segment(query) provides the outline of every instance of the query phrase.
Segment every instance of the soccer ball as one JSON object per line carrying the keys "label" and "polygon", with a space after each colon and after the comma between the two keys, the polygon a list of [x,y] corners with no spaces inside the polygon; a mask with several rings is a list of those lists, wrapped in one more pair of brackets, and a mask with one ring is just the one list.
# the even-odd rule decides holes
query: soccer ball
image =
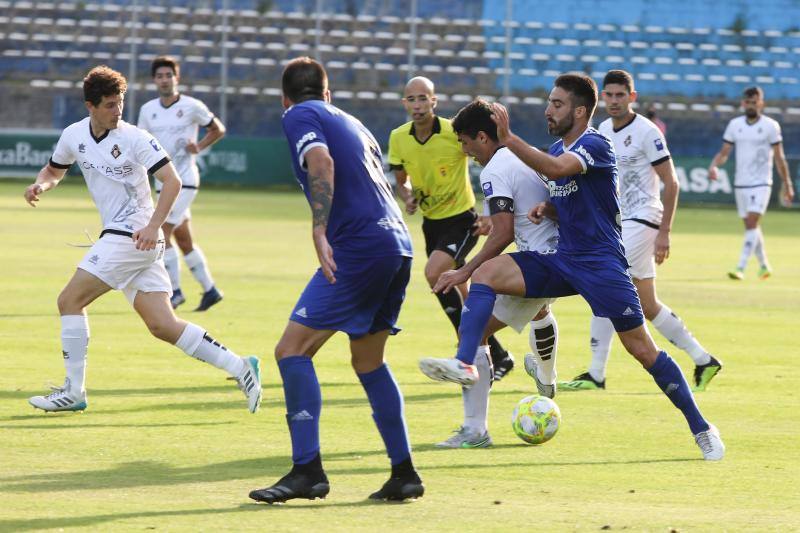
{"label": "soccer ball", "polygon": [[522,399],[514,409],[511,420],[513,430],[518,437],[529,444],[541,444],[548,441],[556,434],[561,422],[561,415],[558,405],[552,400],[544,396],[532,395]]}

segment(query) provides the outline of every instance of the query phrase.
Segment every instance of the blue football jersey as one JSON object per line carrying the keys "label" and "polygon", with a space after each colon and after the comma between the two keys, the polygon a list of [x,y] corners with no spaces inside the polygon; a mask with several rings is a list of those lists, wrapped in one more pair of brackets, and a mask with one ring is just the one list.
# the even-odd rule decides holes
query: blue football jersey
{"label": "blue football jersey", "polygon": [[611,254],[624,257],[624,249],[621,237],[621,219],[618,192],[618,178],[615,155],[611,141],[590,127],[570,146],[564,148],[563,139],[553,144],[548,153],[557,157],[566,151],[576,156],[581,162],[584,169],[583,173],[548,182],[551,200],[558,212],[559,224],[559,253],[570,254],[578,261],[582,257],[595,259],[599,256]]}
{"label": "blue football jersey", "polygon": [[309,202],[308,176],[304,155],[311,149],[318,146],[326,147],[334,163],[334,186],[332,206],[327,227],[327,237],[336,255],[341,254],[369,257],[393,255],[412,256],[412,247],[409,233],[383,171],[380,147],[371,132],[357,119],[332,105],[320,100],[311,100],[294,105],[285,111],[282,122],[292,156],[295,174]]}

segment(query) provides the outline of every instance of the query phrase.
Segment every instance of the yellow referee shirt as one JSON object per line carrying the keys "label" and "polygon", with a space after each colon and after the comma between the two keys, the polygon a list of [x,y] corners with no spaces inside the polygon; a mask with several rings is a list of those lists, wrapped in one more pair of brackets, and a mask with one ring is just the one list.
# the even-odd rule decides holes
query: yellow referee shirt
{"label": "yellow referee shirt", "polygon": [[449,120],[436,116],[434,122],[431,136],[423,143],[417,140],[413,122],[409,122],[391,131],[389,143],[389,163],[392,168],[402,168],[409,176],[413,190],[423,216],[429,219],[442,219],[460,214],[474,207],[475,200],[468,173],[468,157],[462,152],[460,144]]}

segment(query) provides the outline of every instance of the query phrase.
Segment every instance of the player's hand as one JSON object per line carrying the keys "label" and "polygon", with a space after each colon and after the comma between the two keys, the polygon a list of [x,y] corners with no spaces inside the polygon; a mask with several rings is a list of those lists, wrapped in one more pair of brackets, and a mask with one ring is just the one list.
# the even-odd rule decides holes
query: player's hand
{"label": "player's hand", "polygon": [[714,181],[718,179],[718,167],[716,166],[710,166],[708,170],[708,176],[709,180]]}
{"label": "player's hand", "polygon": [[539,225],[546,217],[545,212],[547,208],[547,202],[542,202],[531,208],[526,217],[533,223]]}
{"label": "player's hand", "polygon": [[408,214],[412,215],[416,212],[418,207],[418,203],[417,199],[413,197],[409,197],[409,198],[405,200],[405,209]]}
{"label": "player's hand", "polygon": [[475,223],[473,224],[472,229],[473,227],[472,236],[478,236],[482,235],[484,236],[488,235],[492,229],[492,225],[491,218],[486,216],[479,216]]}
{"label": "player's hand", "polygon": [[327,239],[324,227],[320,226],[313,229],[313,239],[315,248],[323,275],[333,285],[336,281],[335,274],[337,267],[333,257],[333,251]]}
{"label": "player's hand", "polygon": [[506,108],[501,104],[497,103],[493,103],[491,107],[492,109],[492,113],[491,117],[497,126],[497,134],[499,143],[504,145],[510,136],[511,136],[509,116]]}
{"label": "player's hand", "polygon": [[199,147],[197,143],[192,141],[188,141],[185,147],[186,152],[187,152],[194,155],[198,154],[200,151]]}
{"label": "player's hand", "polygon": [[32,207],[36,207],[35,202],[39,202],[39,197],[44,191],[41,185],[34,183],[27,187],[25,191],[24,196],[26,200]]}
{"label": "player's hand", "polygon": [[791,206],[793,200],[795,195],[793,187],[791,182],[786,182],[783,187],[782,191],[784,200],[786,206]]}
{"label": "player's hand", "polygon": [[654,245],[654,255],[656,264],[660,265],[669,257],[670,245],[670,234],[667,232],[661,232],[660,230],[656,237]]}
{"label": "player's hand", "polygon": [[449,270],[441,274],[438,279],[432,290],[435,293],[441,293],[446,294],[455,287],[464,283],[470,278],[470,273],[460,269],[458,270]]}
{"label": "player's hand", "polygon": [[137,248],[135,249],[145,251],[155,249],[159,235],[159,228],[148,225],[143,228],[133,233],[132,238]]}

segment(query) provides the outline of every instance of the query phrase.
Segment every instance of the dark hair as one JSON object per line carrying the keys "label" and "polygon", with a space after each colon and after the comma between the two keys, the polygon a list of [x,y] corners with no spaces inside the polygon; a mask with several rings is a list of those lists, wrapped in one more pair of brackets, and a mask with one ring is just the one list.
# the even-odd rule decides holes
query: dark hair
{"label": "dark hair", "polygon": [[743,99],[754,97],[760,97],[762,100],[764,97],[764,93],[760,86],[751,86],[744,89],[743,94]]}
{"label": "dark hair", "polygon": [[180,66],[178,60],[170,56],[157,56],[153,61],[151,65],[151,77],[155,77],[157,69],[163,67],[168,67],[172,70],[174,75],[179,76],[180,74]]}
{"label": "dark hair", "polygon": [[452,120],[452,126],[456,134],[463,134],[473,139],[477,138],[478,132],[482,131],[490,138],[496,142],[498,141],[497,128],[491,117],[493,113],[491,106],[487,101],[477,98],[459,110]]}
{"label": "dark hair", "polygon": [[324,67],[318,62],[308,57],[299,57],[287,62],[282,75],[282,91],[285,97],[294,103],[299,103],[308,100],[319,100],[324,99],[324,94],[328,87],[328,78]]}
{"label": "dark hair", "polygon": [[83,84],[84,100],[91,103],[95,107],[99,105],[103,97],[124,94],[127,90],[127,83],[125,77],[120,73],[104,65],[92,68],[84,79]]}
{"label": "dark hair", "polygon": [[603,82],[603,88],[610,84],[617,84],[625,86],[629,93],[634,92],[634,80],[629,72],[622,70],[609,70],[605,76]]}
{"label": "dark hair", "polygon": [[587,75],[582,73],[570,73],[560,75],[553,84],[571,94],[573,107],[585,106],[587,110],[588,117],[591,118],[595,110],[598,99],[597,86],[593,79]]}

